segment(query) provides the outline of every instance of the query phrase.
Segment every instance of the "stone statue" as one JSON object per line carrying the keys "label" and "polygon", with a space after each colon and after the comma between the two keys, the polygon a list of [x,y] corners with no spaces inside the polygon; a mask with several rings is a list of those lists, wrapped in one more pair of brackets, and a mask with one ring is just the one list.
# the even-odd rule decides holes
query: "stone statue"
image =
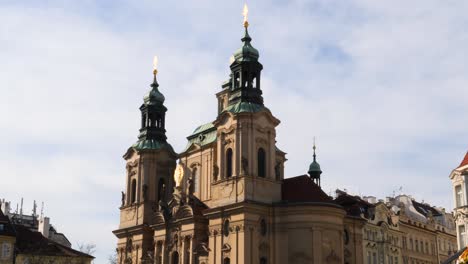
{"label": "stone statue", "polygon": [[248,172],[248,162],[247,158],[243,157],[242,157],[241,161],[242,175],[246,175]]}
{"label": "stone statue", "polygon": [[189,178],[187,182],[187,189],[186,193],[188,196],[193,194],[194,192],[194,183],[192,178]]}
{"label": "stone statue", "polygon": [[121,206],[124,206],[125,204],[125,194],[122,190],[121,192]]}

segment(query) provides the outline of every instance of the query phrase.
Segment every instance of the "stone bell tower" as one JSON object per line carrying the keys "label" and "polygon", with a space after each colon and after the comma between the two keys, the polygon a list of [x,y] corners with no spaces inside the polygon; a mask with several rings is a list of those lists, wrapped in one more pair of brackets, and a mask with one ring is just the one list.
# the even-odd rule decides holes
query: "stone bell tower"
{"label": "stone bell tower", "polygon": [[144,101],[140,108],[141,114],[141,127],[137,142],[129,148],[123,157],[126,161],[126,188],[122,195],[120,211],[120,228],[112,232],[118,237],[117,253],[118,257],[118,263],[145,263],[153,258],[154,254],[153,236],[155,231],[150,228],[154,221],[159,202],[164,202],[168,200],[175,183],[172,177],[176,164],[177,156],[172,147],[167,141],[165,126],[165,114],[167,109],[164,105],[165,98],[159,90],[159,85],[156,78],[157,73],[155,56],[154,79],[150,90],[144,97]]}
{"label": "stone bell tower", "polygon": [[219,206],[248,200],[269,203],[281,200],[281,181],[283,177],[283,166],[285,159],[285,154],[276,147],[276,127],[280,122],[264,104],[261,86],[261,72],[263,67],[259,60],[259,52],[251,44],[252,39],[248,33],[248,20],[244,20],[244,35],[242,39],[242,45],[231,57],[230,71],[231,71],[229,80],[223,84],[223,90],[217,94],[218,100],[218,116],[213,123],[217,133],[216,158],[219,169],[212,185],[212,199],[208,202],[209,206]]}

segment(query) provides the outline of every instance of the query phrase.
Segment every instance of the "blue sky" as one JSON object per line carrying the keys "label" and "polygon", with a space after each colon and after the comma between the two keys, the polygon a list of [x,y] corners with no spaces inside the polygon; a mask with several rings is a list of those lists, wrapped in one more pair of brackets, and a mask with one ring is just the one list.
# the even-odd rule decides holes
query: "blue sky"
{"label": "blue sky", "polygon": [[[124,188],[125,166],[122,155],[136,139],[139,125],[139,106],[151,80],[152,58],[156,53],[160,58],[159,81],[168,106],[167,125],[169,142],[179,151],[186,145],[185,137],[197,126],[215,119],[217,103],[214,95],[229,73],[228,63],[230,55],[239,47],[242,34],[242,1],[201,0],[197,1],[0,1],[0,121],[0,167],[2,171],[0,196],[15,203],[25,197],[25,210],[32,210],[32,200],[45,201],[46,213],[61,232],[66,233],[72,242],[97,243],[96,263],[104,264],[114,249],[116,240],[111,232],[118,226],[120,191]],[[461,160],[467,150],[468,77],[466,63],[468,59],[467,2],[426,0],[406,1],[349,0],[261,1],[249,2],[252,43],[260,52],[260,59],[264,66],[262,81],[265,103],[282,122],[277,131],[278,146],[287,153],[286,176],[305,174],[312,157],[312,137],[317,136],[319,161],[324,171],[322,183],[326,192],[340,188],[358,194],[386,197],[403,185],[403,191],[421,200],[452,209],[452,195],[448,174]]]}

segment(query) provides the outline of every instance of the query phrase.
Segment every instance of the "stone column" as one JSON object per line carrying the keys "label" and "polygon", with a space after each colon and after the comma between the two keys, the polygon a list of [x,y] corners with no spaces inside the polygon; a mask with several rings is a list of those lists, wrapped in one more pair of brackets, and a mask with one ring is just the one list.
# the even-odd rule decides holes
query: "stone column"
{"label": "stone column", "polygon": [[218,246],[216,242],[217,231],[215,230],[210,230],[209,243],[211,250],[209,253],[209,263],[212,264],[216,264]]}
{"label": "stone column", "polygon": [[311,251],[313,252],[313,258],[314,262],[312,263],[322,263],[322,258],[323,260],[322,253],[322,232],[321,228],[313,227],[312,230],[312,234],[313,238],[312,247]]}
{"label": "stone column", "polygon": [[193,264],[193,239],[194,238],[190,237],[189,242],[189,248],[188,246],[189,252],[189,264]]}

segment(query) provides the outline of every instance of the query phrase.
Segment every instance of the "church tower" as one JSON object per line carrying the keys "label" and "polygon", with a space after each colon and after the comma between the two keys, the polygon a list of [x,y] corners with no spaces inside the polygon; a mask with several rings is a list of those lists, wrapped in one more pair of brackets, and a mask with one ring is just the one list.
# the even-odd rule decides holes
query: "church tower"
{"label": "church tower", "polygon": [[264,104],[261,86],[261,74],[263,67],[259,60],[259,52],[251,45],[252,39],[248,31],[249,24],[245,12],[244,27],[244,35],[241,39],[243,45],[231,56],[230,71],[230,77],[222,86],[222,90],[216,94],[218,101],[218,116],[214,121],[199,127],[188,137],[189,143],[185,151],[180,154],[181,160],[188,171],[194,172],[191,177],[195,183],[195,194],[210,207],[221,206],[244,201],[253,201],[269,203],[281,200],[281,182],[283,177],[285,154],[276,147],[276,127],[280,122]]}
{"label": "church tower", "polygon": [[122,195],[120,211],[120,223],[119,228],[113,232],[118,238],[117,252],[118,256],[118,263],[140,263],[153,258],[154,247],[153,242],[154,230],[150,227],[155,220],[155,213],[160,202],[166,202],[171,195],[174,184],[172,176],[176,165],[177,156],[172,147],[167,141],[165,126],[165,114],[167,109],[164,105],[165,97],[159,90],[159,85],[157,81],[157,57],[154,61],[153,82],[149,91],[144,97],[143,103],[140,108],[141,114],[141,127],[137,142],[129,148],[123,157],[126,161],[126,188]]}

